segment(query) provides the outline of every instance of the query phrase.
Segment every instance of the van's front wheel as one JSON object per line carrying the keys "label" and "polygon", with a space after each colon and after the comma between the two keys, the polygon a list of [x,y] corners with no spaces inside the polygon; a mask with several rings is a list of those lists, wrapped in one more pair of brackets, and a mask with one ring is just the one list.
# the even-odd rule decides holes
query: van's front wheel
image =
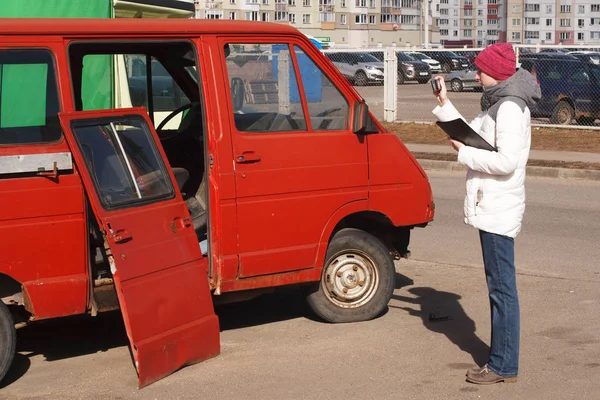
{"label": "van's front wheel", "polygon": [[10,368],[16,352],[16,333],[13,320],[9,310],[4,303],[0,301],[0,383]]}
{"label": "van's front wheel", "polygon": [[365,321],[375,318],[383,312],[388,304],[394,289],[395,273],[394,263],[389,251],[381,241],[372,235],[362,230],[348,228],[342,230],[335,234],[329,245],[320,283],[316,290],[308,295],[307,300],[310,307],[318,316],[329,322],[339,323]]}

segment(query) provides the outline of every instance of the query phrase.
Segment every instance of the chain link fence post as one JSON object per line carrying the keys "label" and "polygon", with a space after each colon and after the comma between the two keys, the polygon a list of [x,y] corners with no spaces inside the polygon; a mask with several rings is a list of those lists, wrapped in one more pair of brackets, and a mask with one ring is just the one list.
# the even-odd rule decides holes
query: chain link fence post
{"label": "chain link fence post", "polygon": [[384,52],[384,122],[394,122],[397,118],[397,94],[398,86],[397,88],[398,72],[398,61],[394,47],[387,47]]}

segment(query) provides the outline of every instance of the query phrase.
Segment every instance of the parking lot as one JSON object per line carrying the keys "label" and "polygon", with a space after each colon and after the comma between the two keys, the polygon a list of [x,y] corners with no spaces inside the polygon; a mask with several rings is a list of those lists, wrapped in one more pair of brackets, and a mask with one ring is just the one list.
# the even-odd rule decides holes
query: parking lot
{"label": "parking lot", "polygon": [[479,387],[464,382],[465,368],[485,361],[489,339],[489,308],[476,231],[461,222],[464,173],[429,172],[436,201],[436,219],[430,226],[413,232],[412,258],[397,262],[396,288],[387,312],[372,322],[338,325],[322,323],[311,315],[297,292],[268,295],[248,302],[218,307],[221,329],[221,354],[211,360],[185,368],[139,391],[136,387],[137,379],[119,314],[70,318],[31,325],[19,332],[19,352],[14,366],[0,390],[0,399],[280,399],[293,400],[322,399],[529,399],[595,399],[600,388],[598,373],[600,315],[598,311],[600,274],[596,261],[600,256],[594,237],[600,226],[600,187],[599,183],[537,178],[528,178],[528,207],[523,231],[516,242],[517,264],[522,318],[520,382]]}

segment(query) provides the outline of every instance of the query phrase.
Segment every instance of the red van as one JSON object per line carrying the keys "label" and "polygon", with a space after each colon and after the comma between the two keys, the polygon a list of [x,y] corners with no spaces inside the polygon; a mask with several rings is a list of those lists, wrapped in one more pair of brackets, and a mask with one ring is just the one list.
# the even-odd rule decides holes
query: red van
{"label": "red van", "polygon": [[239,21],[109,19],[27,20],[0,20],[0,298],[0,380],[9,369],[16,347],[16,328],[38,320],[121,308],[141,388],[181,367],[219,354],[219,322],[214,312],[212,299],[285,285],[306,284],[309,307],[326,322],[347,322],[373,319],[386,308],[394,287],[394,259],[407,254],[411,228],[424,226],[433,219],[434,205],[428,177],[399,139],[385,130],[369,112],[365,102],[309,40],[297,30],[287,25]]}

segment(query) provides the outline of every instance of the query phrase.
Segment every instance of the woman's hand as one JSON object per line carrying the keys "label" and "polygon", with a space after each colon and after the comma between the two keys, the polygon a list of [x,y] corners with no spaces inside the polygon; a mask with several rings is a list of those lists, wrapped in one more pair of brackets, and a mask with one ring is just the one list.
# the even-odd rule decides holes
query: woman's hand
{"label": "woman's hand", "polygon": [[449,141],[454,150],[458,151],[457,152],[461,149],[460,148],[464,146],[464,144],[458,141],[454,140],[450,138],[448,138]]}
{"label": "woman's hand", "polygon": [[440,106],[444,106],[448,101],[447,90],[444,79],[445,78],[441,76],[436,76],[434,79],[438,80],[439,87],[442,89],[438,92],[433,92],[433,93],[437,98],[437,100]]}

